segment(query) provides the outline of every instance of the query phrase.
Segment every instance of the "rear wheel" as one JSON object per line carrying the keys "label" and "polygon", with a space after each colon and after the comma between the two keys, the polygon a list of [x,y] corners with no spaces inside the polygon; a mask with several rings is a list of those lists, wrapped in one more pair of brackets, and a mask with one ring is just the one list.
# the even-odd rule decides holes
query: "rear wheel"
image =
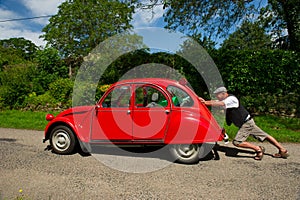
{"label": "rear wheel", "polygon": [[174,144],[176,145],[171,145],[170,150],[171,154],[174,158],[178,162],[186,164],[193,164],[198,162],[199,161],[199,157],[200,147],[198,144]]}
{"label": "rear wheel", "polygon": [[52,147],[54,152],[60,154],[69,154],[73,152],[75,148],[76,144],[76,139],[72,130],[66,126],[61,125],[56,127],[52,130],[50,137],[50,143]]}

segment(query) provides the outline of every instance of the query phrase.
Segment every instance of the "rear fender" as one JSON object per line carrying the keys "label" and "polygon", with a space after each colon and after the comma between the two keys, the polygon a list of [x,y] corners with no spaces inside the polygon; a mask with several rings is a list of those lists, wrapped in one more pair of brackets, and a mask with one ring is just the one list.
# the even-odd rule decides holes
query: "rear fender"
{"label": "rear fender", "polygon": [[172,118],[174,118],[170,120],[170,125],[168,129],[168,133],[165,139],[165,143],[170,144],[181,144],[186,143],[184,144],[198,143],[215,142],[220,141],[221,137],[219,136],[222,134],[222,130],[211,115],[212,118],[207,118],[207,116],[200,115],[192,112],[176,112],[176,111],[172,113]]}

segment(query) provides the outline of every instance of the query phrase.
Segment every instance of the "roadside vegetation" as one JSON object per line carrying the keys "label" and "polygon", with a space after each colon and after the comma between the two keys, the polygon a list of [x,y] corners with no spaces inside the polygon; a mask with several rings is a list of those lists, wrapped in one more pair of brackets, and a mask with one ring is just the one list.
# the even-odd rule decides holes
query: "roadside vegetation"
{"label": "roadside vegetation", "polygon": [[[277,139],[278,141],[283,142],[299,143],[300,141],[300,120],[299,118],[295,118],[281,117],[269,115],[265,115],[261,116],[258,116],[254,117],[254,119],[257,125],[263,130]],[[238,130],[238,128],[232,125],[230,126],[225,125],[224,127],[230,138],[232,140],[235,136]],[[258,141],[253,138],[249,137],[249,141]]]}

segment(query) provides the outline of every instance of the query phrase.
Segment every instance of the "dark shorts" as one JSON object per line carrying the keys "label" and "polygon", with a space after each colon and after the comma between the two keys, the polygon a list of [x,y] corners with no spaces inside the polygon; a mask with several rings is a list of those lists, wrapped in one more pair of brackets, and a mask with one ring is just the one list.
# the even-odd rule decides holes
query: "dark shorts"
{"label": "dark shorts", "polygon": [[242,125],[242,126],[237,133],[235,137],[233,142],[238,144],[243,142],[251,135],[255,138],[261,141],[261,142],[265,140],[265,138],[269,136],[269,135],[259,128],[255,123],[253,119],[251,119]]}

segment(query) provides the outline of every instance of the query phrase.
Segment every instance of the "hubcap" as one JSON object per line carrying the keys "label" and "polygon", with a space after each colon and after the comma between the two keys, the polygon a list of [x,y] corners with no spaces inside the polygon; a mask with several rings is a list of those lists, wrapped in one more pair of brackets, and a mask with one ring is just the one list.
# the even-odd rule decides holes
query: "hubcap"
{"label": "hubcap", "polygon": [[195,154],[197,150],[197,146],[195,145],[178,145],[177,151],[180,156],[183,157],[187,158],[190,157]]}
{"label": "hubcap", "polygon": [[53,139],[53,145],[55,145],[55,146],[58,150],[63,151],[67,149],[70,145],[70,140],[69,136],[66,132],[62,130],[57,130],[59,131],[55,132],[52,139]]}

